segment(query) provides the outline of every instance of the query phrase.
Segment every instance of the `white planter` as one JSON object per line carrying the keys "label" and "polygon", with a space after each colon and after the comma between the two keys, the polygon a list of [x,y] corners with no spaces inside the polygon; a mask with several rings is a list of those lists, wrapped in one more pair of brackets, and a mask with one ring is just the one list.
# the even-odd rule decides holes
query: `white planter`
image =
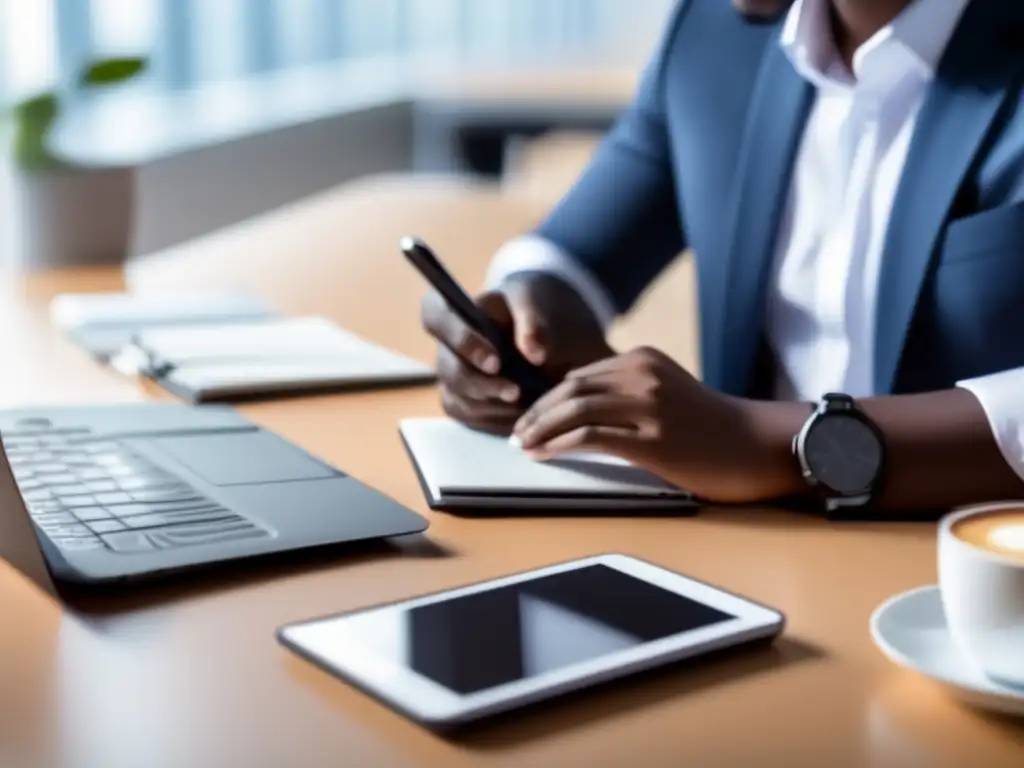
{"label": "white planter", "polygon": [[130,252],[134,214],[134,172],[130,169],[109,169],[66,172],[33,173],[8,169],[6,176],[6,220],[0,223],[6,231],[4,255],[6,264],[17,271],[28,272],[74,267],[122,265]]}

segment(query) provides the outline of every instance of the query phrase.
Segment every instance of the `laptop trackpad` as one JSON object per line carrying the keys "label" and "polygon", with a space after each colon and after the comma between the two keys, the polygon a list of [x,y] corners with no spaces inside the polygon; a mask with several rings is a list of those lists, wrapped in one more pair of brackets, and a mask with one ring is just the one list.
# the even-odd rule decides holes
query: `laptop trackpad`
{"label": "laptop trackpad", "polygon": [[281,438],[271,433],[259,430],[245,433],[159,438],[146,441],[213,485],[224,486],[327,479],[340,476],[339,472],[313,458]]}

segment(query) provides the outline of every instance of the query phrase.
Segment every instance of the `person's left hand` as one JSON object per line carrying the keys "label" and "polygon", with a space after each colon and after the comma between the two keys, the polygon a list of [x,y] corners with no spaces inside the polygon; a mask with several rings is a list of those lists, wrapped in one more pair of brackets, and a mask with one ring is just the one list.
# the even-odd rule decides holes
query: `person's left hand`
{"label": "person's left hand", "polygon": [[788,489],[793,458],[772,445],[759,428],[752,402],[727,396],[706,387],[664,354],[647,347],[596,362],[570,373],[563,382],[537,401],[518,421],[512,434],[534,459],[544,460],[569,452],[598,452],[619,456],[708,501],[730,503],[762,501],[783,495]]}

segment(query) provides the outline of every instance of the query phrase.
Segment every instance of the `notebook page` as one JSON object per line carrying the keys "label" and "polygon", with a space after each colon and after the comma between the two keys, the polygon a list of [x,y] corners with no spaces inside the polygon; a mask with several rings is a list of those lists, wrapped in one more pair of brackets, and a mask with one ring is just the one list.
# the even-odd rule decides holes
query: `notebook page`
{"label": "notebook page", "polygon": [[221,364],[235,360],[249,362],[275,360],[357,359],[363,356],[378,357],[383,353],[395,354],[341,328],[325,318],[289,318],[252,322],[193,325],[188,327],[148,329],[137,336],[139,344],[156,357],[179,366],[214,363]]}
{"label": "notebook page", "polygon": [[277,361],[243,362],[189,366],[174,370],[166,376],[167,381],[187,390],[211,396],[289,390],[303,386],[315,386],[334,383],[353,385],[368,385],[391,382],[426,380],[434,376],[429,366],[382,351],[381,354],[365,355],[356,360],[326,361]]}
{"label": "notebook page", "polygon": [[208,396],[268,392],[336,384],[354,385],[423,380],[433,377],[433,368],[417,360],[400,355],[344,330],[328,320],[314,317],[284,319],[251,323],[207,325],[168,329],[151,329],[139,335],[138,343],[158,360],[175,366],[165,377],[169,384]]}
{"label": "notebook page", "polygon": [[55,325],[65,330],[87,327],[104,328],[130,327],[141,328],[148,326],[201,321],[222,322],[234,319],[253,319],[270,317],[272,313],[269,307],[256,297],[238,293],[198,292],[185,294],[144,294],[122,293],[62,294],[54,298],[50,306],[51,318]]}
{"label": "notebook page", "polygon": [[543,462],[534,461],[504,438],[477,432],[448,419],[411,419],[401,422],[401,432],[431,493],[439,498],[446,494],[521,495],[556,498],[560,496],[587,497],[629,496],[690,498],[688,494],[647,471],[614,457],[591,454],[567,455],[555,460]]}

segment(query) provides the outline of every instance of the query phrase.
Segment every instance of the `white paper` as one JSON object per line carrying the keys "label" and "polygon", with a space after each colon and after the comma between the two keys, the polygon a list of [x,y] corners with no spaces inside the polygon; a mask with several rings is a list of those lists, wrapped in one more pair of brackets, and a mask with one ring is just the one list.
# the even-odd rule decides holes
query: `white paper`
{"label": "white paper", "polygon": [[307,317],[253,322],[150,329],[137,335],[137,344],[158,361],[171,364],[174,368],[168,375],[169,381],[187,389],[208,394],[286,389],[296,385],[347,384],[372,384],[427,378],[434,373],[430,366],[382,347],[345,330],[325,318]]}
{"label": "white paper", "polygon": [[506,439],[475,431],[449,419],[408,419],[401,423],[401,431],[431,492],[439,498],[446,494],[528,494],[573,495],[579,497],[639,496],[653,498],[687,498],[688,494],[649,472],[617,457],[591,453],[567,454],[549,461],[534,461]]}
{"label": "white paper", "polygon": [[256,297],[239,293],[213,292],[199,292],[186,294],[143,294],[121,293],[65,294],[55,297],[50,306],[51,320],[63,330],[110,326],[146,326],[205,319],[246,318],[266,317],[271,314],[270,308]]}

